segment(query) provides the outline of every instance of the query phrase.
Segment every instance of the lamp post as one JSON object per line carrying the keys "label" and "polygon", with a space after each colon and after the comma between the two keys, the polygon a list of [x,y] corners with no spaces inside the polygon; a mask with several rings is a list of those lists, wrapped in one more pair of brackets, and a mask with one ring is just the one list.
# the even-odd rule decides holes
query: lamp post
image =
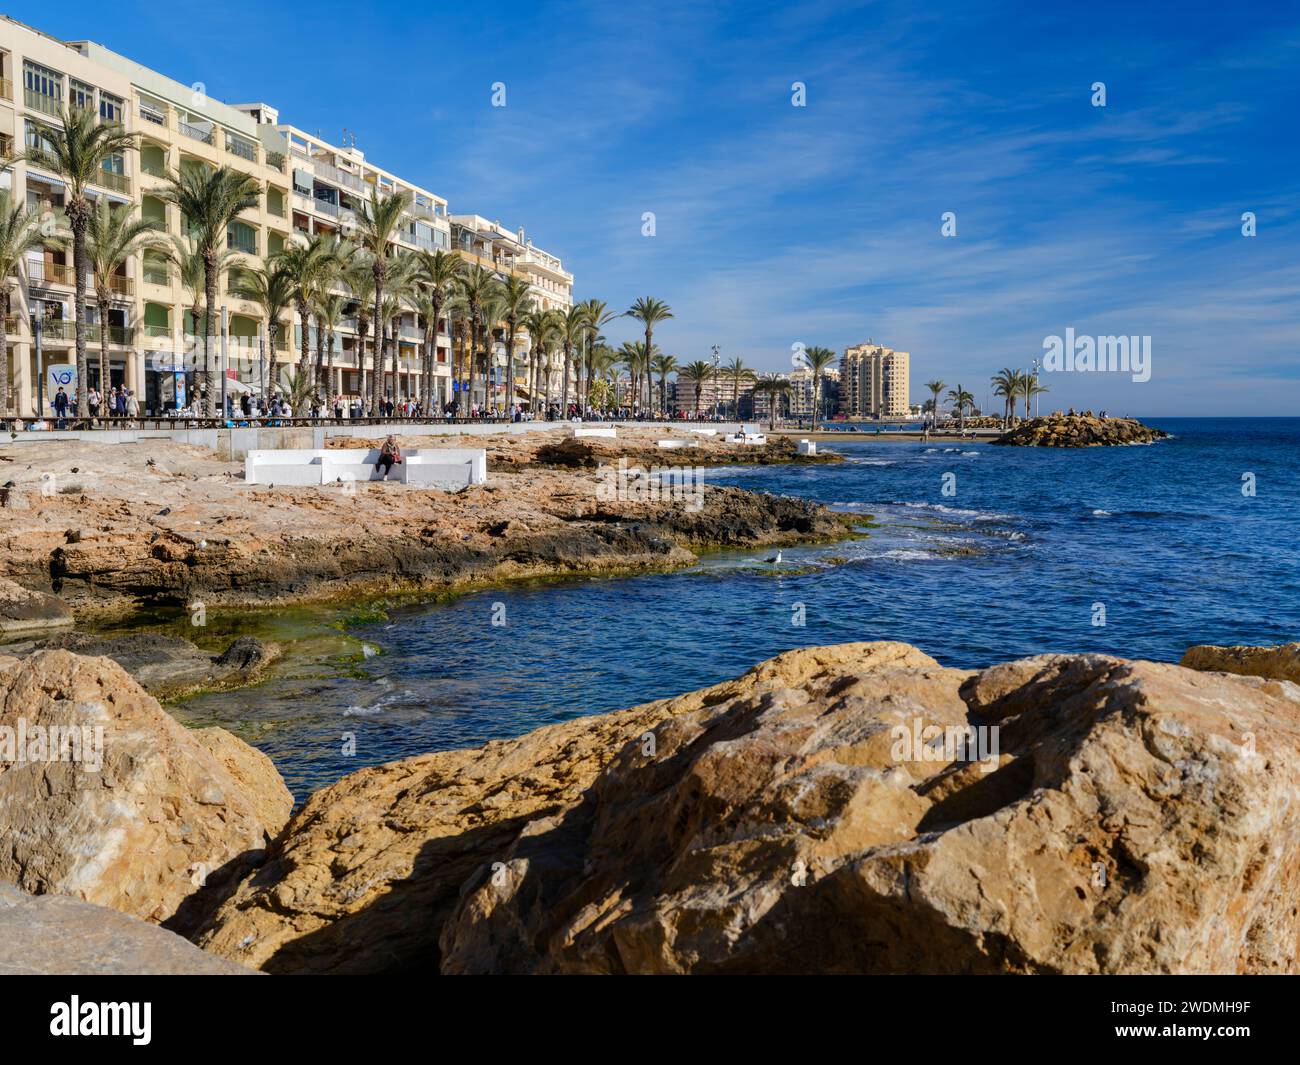
{"label": "lamp post", "polygon": [[220,359],[221,381],[220,399],[221,407],[220,421],[224,422],[227,417],[227,385],[229,358],[228,353],[228,309],[224,305],[221,310],[221,340]]}
{"label": "lamp post", "polygon": [[[1032,369],[1032,380],[1034,388],[1036,388],[1039,365],[1039,358],[1034,358],[1031,363]],[[1037,391],[1032,392],[1034,403],[1034,417],[1037,418],[1039,414],[1039,397]]]}
{"label": "lamp post", "polygon": [[32,318],[36,362],[37,366],[37,403],[36,416],[38,420],[43,419],[44,415],[44,372],[43,349],[43,318],[38,314]]}

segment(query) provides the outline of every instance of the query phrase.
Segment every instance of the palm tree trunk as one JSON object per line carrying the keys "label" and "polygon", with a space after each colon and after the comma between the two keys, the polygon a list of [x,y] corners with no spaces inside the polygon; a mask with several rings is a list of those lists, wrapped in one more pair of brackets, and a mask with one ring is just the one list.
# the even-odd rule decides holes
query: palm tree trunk
{"label": "palm tree trunk", "polygon": [[313,392],[320,395],[323,382],[325,333],[323,320],[318,312],[316,318],[316,333],[315,344],[316,350],[313,377]]}
{"label": "palm tree trunk", "polygon": [[6,280],[0,290],[0,416],[6,415],[10,408],[11,385],[7,330],[6,321],[11,307],[11,295],[8,283]]}
{"label": "palm tree trunk", "polygon": [[205,255],[205,297],[204,320],[204,364],[202,372],[202,386],[205,396],[203,407],[201,412],[204,417],[211,417],[214,385],[212,378],[211,347],[211,336],[213,328],[217,288],[217,274],[215,258]]}
{"label": "palm tree trunk", "polygon": [[334,362],[335,340],[335,329],[331,326],[328,330],[327,352],[328,350],[326,377],[328,384],[324,398],[328,410],[334,394]]}
{"label": "palm tree trunk", "polygon": [[89,206],[82,195],[71,200],[66,210],[73,236],[75,283],[75,316],[74,321],[78,392],[76,411],[78,417],[85,417],[88,408],[87,397],[88,360],[85,315],[86,279],[85,275],[86,259],[85,237],[88,220]]}
{"label": "palm tree trunk", "polygon": [[109,329],[107,317],[109,306],[109,300],[106,292],[97,292],[97,306],[100,329],[99,388],[101,395],[101,410],[104,409],[109,392],[108,384],[109,380]]}

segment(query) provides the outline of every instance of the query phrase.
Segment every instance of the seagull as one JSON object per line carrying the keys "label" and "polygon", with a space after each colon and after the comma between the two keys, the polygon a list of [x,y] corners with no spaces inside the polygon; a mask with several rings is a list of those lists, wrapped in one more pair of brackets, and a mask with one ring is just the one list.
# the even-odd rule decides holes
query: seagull
{"label": "seagull", "polygon": [[771,556],[764,559],[764,562],[775,565],[779,565],[782,560],[782,553],[779,549],[775,556]]}

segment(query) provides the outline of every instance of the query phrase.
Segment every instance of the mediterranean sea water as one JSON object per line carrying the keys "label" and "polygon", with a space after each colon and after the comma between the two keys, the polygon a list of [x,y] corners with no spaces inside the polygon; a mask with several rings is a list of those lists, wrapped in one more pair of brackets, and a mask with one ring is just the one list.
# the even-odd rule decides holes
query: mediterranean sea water
{"label": "mediterranean sea water", "polygon": [[1292,419],[1151,419],[1174,438],[1148,446],[1070,450],[1007,448],[968,442],[833,441],[822,445],[847,456],[840,465],[722,468],[706,472],[705,481],[807,497],[859,515],[874,526],[865,540],[783,550],[781,565],[766,564],[770,549],[711,555],[691,570],[635,577],[548,582],[484,591],[443,603],[397,608],[380,620],[351,625],[338,646],[251,690],[200,696],[174,708],[189,722],[224,724],[273,757],[297,797],[367,764],[516,735],[546,724],[680,693],[719,681],[790,647],[858,640],[903,640],[951,666],[973,667],[1046,651],[1095,651],[1174,662],[1196,642],[1270,644],[1300,639],[1300,418]]}

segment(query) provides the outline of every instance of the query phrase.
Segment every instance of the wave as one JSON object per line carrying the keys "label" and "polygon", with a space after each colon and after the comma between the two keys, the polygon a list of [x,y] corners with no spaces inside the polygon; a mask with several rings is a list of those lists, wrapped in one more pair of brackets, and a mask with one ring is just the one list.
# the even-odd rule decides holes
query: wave
{"label": "wave", "polygon": [[1008,521],[1015,520],[1013,515],[951,507],[946,505],[922,502],[900,501],[888,505],[902,506],[914,509],[932,510],[949,516],[967,518],[977,521]]}

